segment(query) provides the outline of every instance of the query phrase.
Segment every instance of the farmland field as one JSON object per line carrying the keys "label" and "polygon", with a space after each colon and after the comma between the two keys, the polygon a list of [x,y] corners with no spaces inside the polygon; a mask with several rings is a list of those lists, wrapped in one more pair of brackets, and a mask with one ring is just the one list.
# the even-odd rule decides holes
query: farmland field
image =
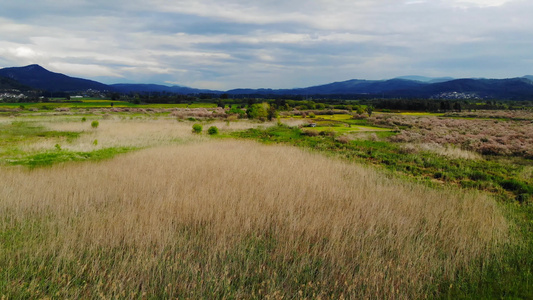
{"label": "farmland field", "polygon": [[[284,118],[265,123],[224,117],[224,112],[213,108],[151,107],[138,108],[110,108],[26,111],[0,117],[0,294],[10,299],[29,298],[383,298],[402,299],[425,298],[531,298],[533,231],[531,200],[533,175],[529,150],[528,119],[492,120],[427,115],[378,115],[358,120],[342,114],[312,118]],[[505,130],[521,142],[504,149],[496,139],[480,140],[494,131],[483,130],[488,121],[494,130]],[[473,137],[468,146],[456,131],[465,131]],[[487,142],[502,151],[495,153],[482,152]],[[192,132],[193,123],[204,125],[200,135]],[[221,132],[210,137],[206,128],[216,126]],[[438,134],[454,136],[455,140],[441,141]],[[431,141],[423,130],[436,132]],[[318,127],[304,127],[314,121]]]}

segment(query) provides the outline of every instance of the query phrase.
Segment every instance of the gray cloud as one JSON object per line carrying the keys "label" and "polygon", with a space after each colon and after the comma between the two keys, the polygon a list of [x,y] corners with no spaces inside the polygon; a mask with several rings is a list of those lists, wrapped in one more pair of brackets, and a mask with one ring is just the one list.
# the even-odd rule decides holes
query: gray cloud
{"label": "gray cloud", "polygon": [[108,83],[123,82],[170,83],[202,88],[225,89],[240,87],[268,87],[281,88],[300,87],[355,78],[380,79],[409,74],[432,76],[481,77],[503,78],[528,74],[533,68],[531,53],[533,46],[533,21],[529,15],[533,8],[531,1],[523,0],[374,0],[349,1],[339,0],[294,1],[192,0],[168,1],[159,0],[93,1],[43,0],[28,5],[15,0],[0,0],[0,67],[17,66],[36,63],[57,72],[104,81]]}

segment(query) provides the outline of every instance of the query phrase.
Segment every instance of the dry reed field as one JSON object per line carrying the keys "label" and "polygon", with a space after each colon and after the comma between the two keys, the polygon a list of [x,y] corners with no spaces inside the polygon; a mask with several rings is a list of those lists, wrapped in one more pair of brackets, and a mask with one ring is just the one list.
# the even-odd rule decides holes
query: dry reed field
{"label": "dry reed field", "polygon": [[439,190],[389,179],[371,169],[284,146],[268,146],[242,141],[212,141],[202,139],[184,144],[160,146],[123,155],[107,161],[64,164],[30,170],[4,167],[0,171],[0,228],[1,232],[0,259],[1,272],[0,293],[8,297],[103,298],[370,298],[409,299],[431,297],[458,274],[476,275],[481,266],[503,255],[499,251],[510,239],[510,226],[493,200],[480,194]]}

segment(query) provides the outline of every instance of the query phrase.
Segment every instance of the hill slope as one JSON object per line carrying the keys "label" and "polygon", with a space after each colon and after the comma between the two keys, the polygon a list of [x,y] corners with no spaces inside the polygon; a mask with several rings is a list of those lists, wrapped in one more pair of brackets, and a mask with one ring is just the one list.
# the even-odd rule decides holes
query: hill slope
{"label": "hill slope", "polygon": [[109,86],[95,81],[79,78],[72,77],[62,74],[49,71],[38,65],[31,65],[23,67],[16,67],[0,69],[0,76],[6,77],[15,80],[24,85],[37,89],[49,91],[60,91],[64,92],[71,91],[83,91],[91,89],[93,90],[106,91],[111,89]]}
{"label": "hill slope", "polygon": [[32,88],[26,85],[24,85],[17,81],[13,79],[6,77],[0,77],[0,91],[12,90],[23,91],[28,91],[32,89]]}

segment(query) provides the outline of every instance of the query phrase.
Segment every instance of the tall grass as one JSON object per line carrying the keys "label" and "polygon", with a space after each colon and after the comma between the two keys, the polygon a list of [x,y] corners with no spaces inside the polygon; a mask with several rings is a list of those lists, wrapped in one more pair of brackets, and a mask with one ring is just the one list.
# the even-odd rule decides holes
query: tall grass
{"label": "tall grass", "polygon": [[454,280],[456,274],[463,273],[475,276],[483,265],[500,256],[498,249],[509,241],[509,226],[493,201],[479,194],[438,191],[389,179],[370,169],[330,159],[289,147],[267,146],[241,141],[212,141],[160,147],[127,154],[112,160],[95,163],[69,164],[30,171],[3,168],[0,174],[0,293],[12,298],[37,297],[81,298],[98,297],[145,297],[218,298],[281,297],[413,298],[432,297],[444,289],[440,283]]}
{"label": "tall grass", "polygon": [[[91,130],[90,124],[79,122],[79,117],[75,120],[69,119],[62,119],[56,116],[45,117],[34,124],[59,132],[75,132],[80,133],[78,138],[70,142],[60,141],[56,139],[44,139],[36,141],[27,142],[20,146],[20,149],[26,153],[40,152],[54,149],[54,145],[60,142],[62,149],[70,151],[91,151],[115,147],[128,147],[143,148],[163,145],[176,144],[177,141],[181,142],[200,138],[196,135],[191,134],[191,129],[192,123],[186,122],[178,122],[174,119],[168,119],[170,118],[133,120],[123,119],[113,116],[105,120],[99,119],[99,126],[97,130]],[[272,125],[272,123],[254,123],[246,121],[233,122],[215,121],[208,124],[216,126],[223,132],[243,130],[250,128]],[[99,141],[95,146],[94,140]]]}

